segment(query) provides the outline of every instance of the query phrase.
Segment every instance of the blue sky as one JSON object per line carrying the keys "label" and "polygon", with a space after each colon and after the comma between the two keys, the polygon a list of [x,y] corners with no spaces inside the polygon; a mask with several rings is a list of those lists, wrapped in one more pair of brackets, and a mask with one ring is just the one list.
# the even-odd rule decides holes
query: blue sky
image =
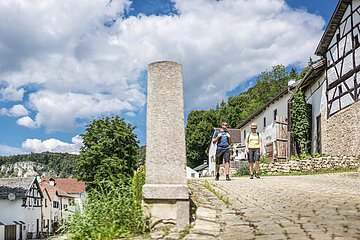
{"label": "blue sky", "polygon": [[141,143],[145,145],[146,88],[147,64],[160,60],[173,60],[183,64],[184,77],[185,115],[194,109],[208,109],[229,96],[240,92],[247,88],[258,74],[276,64],[302,68],[313,54],[324,30],[338,2],[334,0],[255,0],[251,1],[237,0],[196,0],[192,1],[180,0],[173,1],[157,0],[77,0],[50,1],[2,0],[0,4],[0,103],[0,155],[9,155],[21,153],[51,151],[76,153],[81,145],[81,139],[77,136],[84,132],[84,126],[95,118],[117,114],[137,127],[136,132]]}

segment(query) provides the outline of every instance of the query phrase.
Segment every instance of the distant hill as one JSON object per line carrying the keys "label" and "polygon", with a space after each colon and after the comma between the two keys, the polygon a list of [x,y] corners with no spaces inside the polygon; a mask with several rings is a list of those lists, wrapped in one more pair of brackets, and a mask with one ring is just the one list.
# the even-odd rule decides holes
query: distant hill
{"label": "distant hill", "polygon": [[66,153],[60,153],[44,152],[42,153],[35,153],[18,155],[10,156],[0,156],[0,177],[27,177],[39,175],[43,177],[68,177],[73,176],[75,164],[79,157],[79,155],[70,154]]}

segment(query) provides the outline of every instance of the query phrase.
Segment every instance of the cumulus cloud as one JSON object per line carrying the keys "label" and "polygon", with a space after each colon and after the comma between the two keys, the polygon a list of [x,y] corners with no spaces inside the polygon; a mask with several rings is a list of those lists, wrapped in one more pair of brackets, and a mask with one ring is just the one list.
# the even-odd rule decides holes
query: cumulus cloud
{"label": "cumulus cloud", "polygon": [[[146,90],[142,86],[139,78],[150,62],[160,60],[174,60],[183,64],[185,88],[185,105],[187,109],[209,107],[226,98],[226,92],[232,90],[252,77],[276,64],[288,64],[304,65],[312,54],[320,38],[325,21],[321,17],[301,10],[292,9],[282,0],[225,0],[219,1],[197,0],[192,1],[182,0],[174,1],[179,15],[165,16],[144,16],[121,18],[124,9],[129,7],[130,1],[122,0],[77,0],[50,1],[3,0],[0,4],[0,15],[6,20],[6,24],[0,24],[0,32],[5,33],[0,36],[0,58],[8,60],[0,63],[0,80],[5,81],[7,87],[0,89],[0,101],[16,101],[23,98],[25,89],[31,88],[28,105],[35,114],[34,120],[26,116],[18,120],[19,125],[31,127],[43,126],[49,131],[69,130],[79,124],[79,119],[87,119],[109,113],[135,112],[144,106]],[[104,22],[117,19],[111,27],[105,26]]]}
{"label": "cumulus cloud", "polygon": [[21,101],[23,98],[25,92],[24,88],[17,88],[11,85],[10,86],[1,88],[0,91],[0,101]]}
{"label": "cumulus cloud", "polygon": [[77,135],[77,136],[73,137],[71,141],[73,141],[71,143],[63,142],[57,139],[52,138],[43,141],[38,139],[28,139],[22,143],[22,149],[25,151],[37,153],[48,151],[51,152],[65,152],[74,154],[78,154],[80,149],[83,145],[81,137]]}
{"label": "cumulus cloud", "polygon": [[23,105],[19,104],[18,104],[16,105],[15,105],[9,109],[3,108],[0,109],[0,115],[5,115],[13,117],[19,117],[23,116],[28,115],[29,112],[28,111]]}
{"label": "cumulus cloud", "polygon": [[38,126],[35,121],[34,121],[28,116],[24,116],[26,117],[19,118],[16,122],[18,125],[30,128],[37,128]]}

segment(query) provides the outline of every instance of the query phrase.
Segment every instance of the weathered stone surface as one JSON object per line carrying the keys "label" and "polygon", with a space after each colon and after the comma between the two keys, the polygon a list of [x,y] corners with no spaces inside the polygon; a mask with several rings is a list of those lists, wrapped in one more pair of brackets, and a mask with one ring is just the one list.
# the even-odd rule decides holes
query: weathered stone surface
{"label": "weathered stone surface", "polygon": [[349,157],[345,156],[343,157],[329,157],[315,158],[304,160],[294,161],[290,161],[287,163],[274,163],[268,164],[264,163],[260,164],[260,168],[262,172],[265,172],[271,175],[282,173],[306,172],[310,172],[322,170],[345,169],[355,169],[360,168],[360,157]]}
{"label": "weathered stone surface", "polygon": [[322,131],[321,129],[322,151],[323,153],[329,155],[336,155],[340,156],[345,155],[352,156],[350,155],[356,156],[360,155],[360,112],[360,100],[350,106],[328,118],[327,117],[326,109],[322,112],[321,117],[321,123]]}
{"label": "weathered stone surface", "polygon": [[186,160],[184,118],[183,84],[182,75],[182,65],[175,62],[165,61],[149,63],[148,80],[147,117],[147,132],[146,165],[146,182],[143,188],[144,198],[144,210],[146,215],[150,217],[150,225],[155,228],[157,223],[163,223],[167,221],[171,223],[175,222],[178,228],[184,228],[189,222],[189,199],[188,188],[186,182]]}

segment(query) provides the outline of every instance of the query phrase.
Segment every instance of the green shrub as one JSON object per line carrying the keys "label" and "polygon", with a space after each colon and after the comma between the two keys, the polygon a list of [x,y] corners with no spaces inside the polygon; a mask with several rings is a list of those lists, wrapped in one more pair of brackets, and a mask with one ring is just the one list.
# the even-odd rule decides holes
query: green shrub
{"label": "green shrub", "polygon": [[236,176],[243,176],[250,175],[249,167],[249,163],[247,162],[243,162],[245,163],[241,163],[237,172],[235,175]]}
{"label": "green shrub", "polygon": [[[139,196],[139,193],[134,193],[132,186],[125,180],[113,181],[108,180],[97,183],[97,187],[93,188],[88,194],[88,199],[84,207],[84,213],[76,212],[69,221],[69,232],[71,236],[71,239],[108,239],[125,238],[140,234],[144,232],[146,228],[146,224],[141,207],[138,201],[133,199]],[[136,182],[137,189],[140,189],[140,185],[137,180],[133,180]]]}
{"label": "green shrub", "polygon": [[268,157],[264,155],[262,155],[260,159],[260,163],[263,163],[268,164],[269,162]]}

